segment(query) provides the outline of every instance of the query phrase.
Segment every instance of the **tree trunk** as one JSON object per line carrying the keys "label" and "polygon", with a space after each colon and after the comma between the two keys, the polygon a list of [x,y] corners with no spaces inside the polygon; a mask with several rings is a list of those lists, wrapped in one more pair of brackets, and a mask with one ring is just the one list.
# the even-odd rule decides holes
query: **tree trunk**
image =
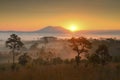
{"label": "tree trunk", "polygon": [[14,48],[12,51],[13,55],[13,59],[12,70],[15,70],[15,55]]}

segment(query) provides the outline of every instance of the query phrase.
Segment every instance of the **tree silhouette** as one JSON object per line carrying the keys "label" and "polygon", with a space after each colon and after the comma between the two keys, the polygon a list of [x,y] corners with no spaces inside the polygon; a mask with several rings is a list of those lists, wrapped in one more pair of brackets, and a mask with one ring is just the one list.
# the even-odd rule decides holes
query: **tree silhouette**
{"label": "tree silhouette", "polygon": [[13,61],[12,68],[14,71],[15,67],[15,51],[19,51],[20,49],[21,48],[22,48],[24,44],[21,42],[21,38],[19,37],[15,34],[11,34],[7,41],[6,42],[6,48],[7,46],[10,50],[11,48],[11,51],[13,55]]}
{"label": "tree silhouette", "polygon": [[100,62],[103,66],[104,65],[111,60],[112,57],[109,55],[108,47],[104,44],[100,44],[102,45],[99,45],[97,51],[96,49],[96,54],[99,56]]}
{"label": "tree silhouette", "polygon": [[19,64],[20,64],[24,66],[29,62],[31,61],[31,57],[26,54],[28,53],[25,53],[18,58]]}
{"label": "tree silhouette", "polygon": [[79,65],[80,59],[80,57],[81,59],[80,54],[84,52],[87,53],[90,48],[91,48],[91,44],[87,39],[83,37],[75,38],[74,37],[70,39],[71,44],[72,42],[71,48],[72,46],[73,50],[77,52],[77,56],[75,56],[75,60],[77,64],[78,65]]}
{"label": "tree silhouette", "polygon": [[99,54],[94,53],[96,54],[87,54],[86,57],[88,60],[88,61],[85,66],[87,67],[88,64],[91,63],[94,65],[96,64],[100,64],[100,59],[98,55]]}

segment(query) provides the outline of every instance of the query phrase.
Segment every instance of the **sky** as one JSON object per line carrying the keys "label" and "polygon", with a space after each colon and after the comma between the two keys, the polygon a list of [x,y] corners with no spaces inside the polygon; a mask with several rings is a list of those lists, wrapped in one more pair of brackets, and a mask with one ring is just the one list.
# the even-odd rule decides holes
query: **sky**
{"label": "sky", "polygon": [[76,26],[78,30],[116,30],[120,29],[120,0],[0,0],[0,30],[8,30],[27,31],[32,31],[37,30],[43,28],[47,26],[61,26],[67,29],[69,29],[72,25]]}

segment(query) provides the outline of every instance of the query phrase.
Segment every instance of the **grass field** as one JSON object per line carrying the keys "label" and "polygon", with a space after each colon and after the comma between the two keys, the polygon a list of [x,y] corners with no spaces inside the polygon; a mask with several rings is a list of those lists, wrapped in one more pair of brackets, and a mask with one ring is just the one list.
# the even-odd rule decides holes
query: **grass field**
{"label": "grass field", "polygon": [[86,67],[82,64],[79,66],[78,67],[72,64],[66,64],[50,65],[32,65],[34,66],[29,65],[24,67],[20,67],[17,71],[13,71],[9,69],[6,68],[5,70],[1,70],[0,75],[0,80],[120,80],[120,64],[116,63],[118,64],[112,64],[111,62],[111,64],[103,66],[97,65],[96,66],[90,65]]}

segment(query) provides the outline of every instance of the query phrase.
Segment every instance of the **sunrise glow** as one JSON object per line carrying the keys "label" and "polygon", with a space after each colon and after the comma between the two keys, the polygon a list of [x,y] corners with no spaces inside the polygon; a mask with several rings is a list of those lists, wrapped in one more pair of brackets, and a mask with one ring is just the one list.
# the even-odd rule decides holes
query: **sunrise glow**
{"label": "sunrise glow", "polygon": [[71,25],[73,26],[70,26],[69,30],[73,32],[74,32],[78,30],[76,25]]}
{"label": "sunrise glow", "polygon": [[[0,0],[0,31],[7,31],[11,30],[20,31],[33,31],[38,30],[42,28],[44,28],[48,26],[60,26],[71,31],[86,30],[120,30],[120,15],[119,17],[120,11],[120,6],[119,2],[120,0],[110,0],[112,1],[106,0],[65,0],[24,0]],[[74,25],[76,26],[71,26],[71,22]]]}

